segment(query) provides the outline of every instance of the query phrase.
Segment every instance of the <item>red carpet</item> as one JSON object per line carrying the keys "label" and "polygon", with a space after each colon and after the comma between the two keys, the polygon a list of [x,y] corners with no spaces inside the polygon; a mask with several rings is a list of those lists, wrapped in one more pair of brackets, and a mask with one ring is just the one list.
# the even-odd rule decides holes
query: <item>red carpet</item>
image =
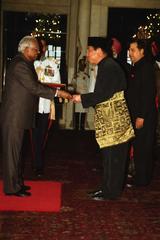
{"label": "red carpet", "polygon": [[31,191],[32,195],[29,197],[4,196],[3,190],[2,181],[0,181],[0,211],[28,211],[49,212],[56,212],[60,211],[61,203],[61,183],[57,182],[47,181],[26,181],[25,184],[31,186]]}

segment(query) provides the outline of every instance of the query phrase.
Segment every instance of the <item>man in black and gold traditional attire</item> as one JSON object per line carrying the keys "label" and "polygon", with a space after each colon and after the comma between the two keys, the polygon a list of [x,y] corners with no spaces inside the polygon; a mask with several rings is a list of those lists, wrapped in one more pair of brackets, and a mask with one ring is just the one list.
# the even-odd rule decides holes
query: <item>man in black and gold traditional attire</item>
{"label": "man in black and gold traditional attire", "polygon": [[90,37],[88,40],[87,58],[90,63],[98,65],[98,70],[94,92],[80,95],[73,95],[73,102],[82,102],[83,107],[87,108],[91,106],[95,107],[95,125],[96,139],[101,150],[103,161],[103,166],[104,170],[103,175],[103,180],[101,189],[92,193],[91,195],[94,200],[117,199],[121,195],[124,184],[125,172],[128,149],[128,142],[134,135],[134,131],[131,122],[126,103],[124,96],[124,91],[126,87],[126,82],[125,75],[119,64],[111,57],[112,53],[111,49],[112,45],[111,41],[105,38],[99,37]]}

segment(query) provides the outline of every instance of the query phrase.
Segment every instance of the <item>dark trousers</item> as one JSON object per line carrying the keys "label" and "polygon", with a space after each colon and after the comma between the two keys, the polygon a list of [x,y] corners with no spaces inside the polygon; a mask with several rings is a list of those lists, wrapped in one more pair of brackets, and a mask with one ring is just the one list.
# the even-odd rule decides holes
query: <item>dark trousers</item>
{"label": "dark trousers", "polygon": [[9,125],[5,126],[5,124],[2,128],[2,141],[3,149],[2,147],[3,161],[3,171],[4,191],[6,193],[14,193],[18,192],[23,184],[23,164],[21,156],[22,142],[23,144],[24,129],[19,129]]}
{"label": "dark trousers", "polygon": [[156,144],[159,148],[160,146],[160,108],[159,106],[158,112],[157,116],[158,114],[157,119],[156,133]]}
{"label": "dark trousers", "polygon": [[47,132],[48,124],[48,120],[49,114],[45,114],[37,113],[36,118],[36,126],[33,130],[32,135],[33,139],[34,153],[35,156],[34,157],[33,167],[38,170],[43,170],[44,166],[43,148],[44,140],[45,136]]}
{"label": "dark trousers", "polygon": [[155,133],[154,122],[152,123],[154,124],[150,124],[150,127],[144,126],[144,127],[140,129],[135,131],[136,135],[136,137],[133,142],[134,154],[135,175],[135,185],[139,186],[143,186],[147,185],[151,182],[153,170],[153,157]]}
{"label": "dark trousers", "polygon": [[102,156],[103,160],[103,176],[102,189],[104,197],[105,198],[113,199],[119,197],[121,194],[123,189],[125,176],[126,166],[127,157],[128,151],[128,143],[123,143],[121,144],[101,149]]}

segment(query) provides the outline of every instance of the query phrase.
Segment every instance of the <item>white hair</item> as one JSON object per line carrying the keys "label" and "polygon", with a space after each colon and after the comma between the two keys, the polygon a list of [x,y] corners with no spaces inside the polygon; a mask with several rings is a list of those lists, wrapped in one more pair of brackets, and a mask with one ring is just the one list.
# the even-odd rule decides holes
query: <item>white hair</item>
{"label": "white hair", "polygon": [[35,42],[36,41],[37,41],[35,37],[31,36],[26,36],[22,38],[19,43],[18,48],[18,52],[22,52],[23,53],[26,48],[29,47],[30,47],[31,43]]}

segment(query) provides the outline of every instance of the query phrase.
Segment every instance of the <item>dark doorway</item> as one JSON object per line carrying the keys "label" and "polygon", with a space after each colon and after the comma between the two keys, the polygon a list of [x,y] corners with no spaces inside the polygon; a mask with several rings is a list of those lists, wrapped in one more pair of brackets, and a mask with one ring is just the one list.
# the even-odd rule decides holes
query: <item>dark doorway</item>
{"label": "dark doorway", "polygon": [[128,8],[109,8],[108,25],[108,36],[114,37],[118,39],[122,44],[123,48],[122,55],[123,58],[126,58],[128,41],[133,35],[137,33],[138,29],[140,26],[148,24],[148,21],[147,16],[150,14],[160,14],[160,9],[138,9],[132,8],[134,9]]}
{"label": "dark doorway", "polygon": [[37,37],[44,37],[49,45],[53,46],[61,50],[60,57],[61,55],[60,63],[60,67],[62,75],[61,78],[62,83],[67,81],[65,58],[67,31],[67,15],[45,14],[34,13],[22,12],[8,12],[4,12],[4,29],[3,47],[4,51],[3,53],[4,65],[3,63],[4,69],[4,75],[8,64],[15,54],[16,56],[19,40],[26,35],[31,35],[32,32]]}

